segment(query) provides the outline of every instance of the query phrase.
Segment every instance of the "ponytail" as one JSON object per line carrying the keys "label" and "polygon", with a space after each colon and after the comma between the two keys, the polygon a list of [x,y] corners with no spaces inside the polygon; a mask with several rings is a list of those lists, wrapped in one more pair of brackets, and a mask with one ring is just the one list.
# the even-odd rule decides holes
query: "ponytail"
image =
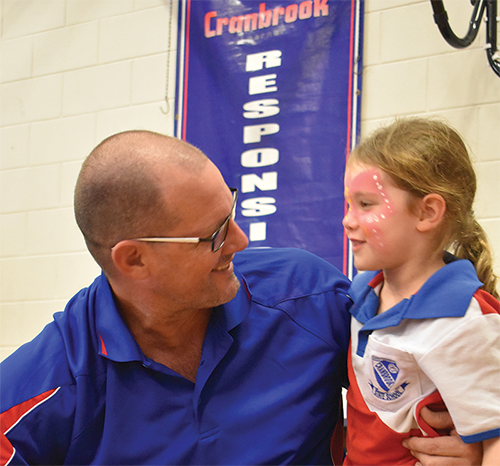
{"label": "ponytail", "polygon": [[487,236],[483,229],[471,214],[467,220],[466,224],[462,224],[457,240],[454,245],[454,254],[461,259],[467,259],[474,265],[479,279],[484,285],[482,288],[497,299],[500,297],[497,288],[497,282],[498,278],[493,270],[493,259]]}

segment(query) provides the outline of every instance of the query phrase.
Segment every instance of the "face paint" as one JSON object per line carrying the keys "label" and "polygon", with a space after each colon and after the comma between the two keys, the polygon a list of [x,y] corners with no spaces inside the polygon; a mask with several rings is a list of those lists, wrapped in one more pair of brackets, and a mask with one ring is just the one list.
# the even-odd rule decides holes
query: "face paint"
{"label": "face paint", "polygon": [[379,170],[373,167],[354,166],[356,167],[347,170],[345,181],[345,197],[349,204],[349,210],[348,215],[352,215],[359,225],[365,237],[366,241],[381,249],[386,247],[381,221],[382,222],[394,214],[394,207],[382,183],[382,178]]}

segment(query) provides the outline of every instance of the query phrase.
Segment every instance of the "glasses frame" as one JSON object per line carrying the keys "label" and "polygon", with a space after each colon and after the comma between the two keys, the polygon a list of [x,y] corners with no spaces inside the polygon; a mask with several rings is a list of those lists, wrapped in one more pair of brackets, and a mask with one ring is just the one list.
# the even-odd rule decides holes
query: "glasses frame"
{"label": "glasses frame", "polygon": [[[227,236],[228,228],[226,228],[230,220],[234,219],[235,215],[238,196],[238,188],[229,188],[233,196],[233,202],[231,212],[221,225],[212,235],[203,238],[199,237],[143,237],[130,239],[130,241],[135,241],[157,243],[190,243],[211,242],[212,253],[218,252],[224,244]],[[215,240],[224,228],[226,229],[222,242],[215,249]]]}

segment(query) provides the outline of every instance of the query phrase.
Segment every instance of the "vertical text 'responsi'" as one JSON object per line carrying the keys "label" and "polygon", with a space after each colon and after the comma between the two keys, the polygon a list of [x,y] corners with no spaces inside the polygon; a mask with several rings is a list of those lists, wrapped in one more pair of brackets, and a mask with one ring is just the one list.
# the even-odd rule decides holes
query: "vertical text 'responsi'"
{"label": "vertical text 'responsi'", "polygon": [[[241,154],[241,165],[246,169],[261,169],[265,166],[269,171],[262,172],[260,176],[255,173],[243,174],[241,178],[241,193],[269,192],[269,196],[259,196],[245,199],[241,204],[243,217],[262,217],[274,214],[277,210],[276,199],[270,194],[278,189],[278,172],[271,168],[279,161],[279,149],[272,147],[262,147],[261,144],[265,146],[265,137],[279,132],[280,128],[279,123],[269,122],[268,118],[277,115],[280,111],[278,98],[264,98],[264,99],[252,100],[243,105],[243,115],[245,119],[252,120],[267,119],[257,124],[251,124],[243,126],[243,143],[250,147]],[[245,71],[251,73],[281,66],[281,57],[282,53],[279,49],[247,55]],[[248,86],[248,95],[253,96],[278,92],[277,79],[277,73],[250,76]],[[249,241],[263,241],[267,238],[266,221],[258,221],[250,223],[249,230]],[[255,145],[260,145],[256,148],[251,147]]]}

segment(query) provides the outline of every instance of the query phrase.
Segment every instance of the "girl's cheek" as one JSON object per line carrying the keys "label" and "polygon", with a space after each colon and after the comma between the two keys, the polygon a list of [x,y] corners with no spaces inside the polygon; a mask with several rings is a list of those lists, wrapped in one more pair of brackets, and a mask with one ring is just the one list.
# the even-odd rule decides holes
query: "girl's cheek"
{"label": "girl's cheek", "polygon": [[370,213],[363,216],[363,219],[360,219],[360,225],[364,233],[366,241],[373,247],[380,250],[384,250],[386,247],[386,242],[383,233],[383,229],[382,229],[385,217],[384,214],[379,215],[374,213]]}

